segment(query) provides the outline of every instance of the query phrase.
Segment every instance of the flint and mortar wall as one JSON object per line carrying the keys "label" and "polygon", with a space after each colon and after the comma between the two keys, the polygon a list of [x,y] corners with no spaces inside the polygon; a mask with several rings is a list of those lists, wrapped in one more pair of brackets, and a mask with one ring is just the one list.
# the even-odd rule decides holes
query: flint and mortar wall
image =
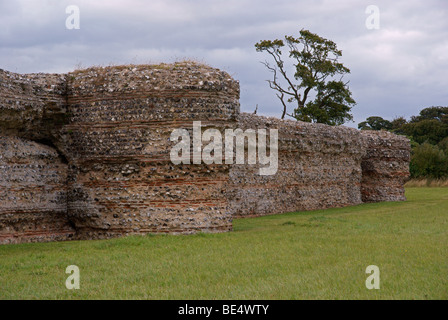
{"label": "flint and mortar wall", "polygon": [[306,210],[311,210],[360,204],[364,202],[397,201],[405,201],[404,184],[409,176],[410,144],[407,138],[383,131],[362,131],[342,126],[336,127],[320,124],[313,124],[304,122],[262,117],[251,114],[243,113],[238,117],[238,126],[243,129],[266,129],[269,137],[269,129],[277,129],[279,134],[278,149],[278,171],[275,175],[263,176],[259,174],[260,165],[234,165],[230,172],[230,184],[227,192],[231,211],[235,217],[247,217]]}
{"label": "flint and mortar wall", "polygon": [[361,164],[363,175],[362,174],[361,194],[363,202],[398,201],[402,201],[406,200],[403,186],[409,176],[410,148],[410,143],[407,138],[384,131],[372,131],[361,131],[363,138],[366,143],[366,151]]}
{"label": "flint and mortar wall", "polygon": [[259,166],[247,165],[235,165],[232,169],[230,175],[232,186],[229,190],[229,201],[235,216],[255,216],[304,210],[310,210],[359,204],[361,200],[360,188],[362,175],[361,168],[361,161],[365,151],[365,144],[359,131],[348,127],[333,127],[326,125],[263,117],[242,113],[239,118],[239,125],[243,130],[250,129],[267,129],[268,137],[270,129],[278,129],[278,172],[274,175],[261,176],[258,171]]}
{"label": "flint and mortar wall", "polygon": [[[188,233],[201,231],[216,232],[232,230],[232,216],[254,216],[358,204],[362,202],[404,200],[403,184],[408,175],[409,143],[407,139],[388,133],[359,131],[354,129],[275,119],[239,113],[239,84],[225,72],[195,63],[184,62],[171,64],[92,68],[73,72],[66,75],[44,74],[20,75],[0,70],[0,243],[102,238],[150,232]],[[225,129],[279,129],[279,171],[273,176],[259,176],[259,165],[173,165],[168,154],[175,143],[170,141],[171,132],[178,127],[192,132],[193,121],[201,121],[203,130],[214,127],[223,133]]]}
{"label": "flint and mortar wall", "polygon": [[53,145],[53,137],[64,122],[65,114],[65,106],[66,76],[55,74],[27,74],[23,75],[9,72],[0,69],[0,243],[14,243],[61,240],[71,239],[76,232],[67,217],[66,187],[67,167],[65,160],[55,149],[37,142]]}
{"label": "flint and mortar wall", "polygon": [[37,141],[51,141],[65,120],[66,92],[66,76],[58,74],[18,74],[6,71],[0,69],[0,136],[11,135]]}
{"label": "flint and mortar wall", "polygon": [[228,178],[229,165],[175,165],[171,162],[169,154],[174,142],[170,141],[171,132],[178,127],[192,131],[192,120],[201,121],[204,129],[212,127],[221,130],[235,126],[239,108],[239,85],[226,73],[209,67],[188,63],[137,66],[93,68],[68,74],[68,105],[69,123],[63,128],[64,152],[70,163],[68,189],[68,216],[76,225],[79,238],[109,237],[123,234],[156,232],[187,233],[202,231],[210,232],[232,230],[232,216],[228,210],[224,191]]}
{"label": "flint and mortar wall", "polygon": [[15,137],[5,137],[0,137],[0,239],[0,243],[11,243],[34,242],[65,240],[72,238],[76,232],[67,217],[66,188],[67,165],[61,161],[56,151],[47,146]]}

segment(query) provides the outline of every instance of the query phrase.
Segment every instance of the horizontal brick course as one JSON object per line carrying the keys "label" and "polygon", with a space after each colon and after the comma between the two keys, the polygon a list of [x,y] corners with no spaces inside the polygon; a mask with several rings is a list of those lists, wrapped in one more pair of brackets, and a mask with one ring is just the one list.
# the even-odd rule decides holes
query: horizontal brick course
{"label": "horizontal brick course", "polygon": [[[106,238],[130,234],[220,232],[232,230],[232,218],[352,205],[363,202],[404,200],[403,184],[408,175],[409,155],[409,140],[392,134],[377,132],[361,132],[354,129],[270,118],[239,113],[239,84],[223,71],[191,62],[172,64],[104,67],[74,71],[65,75],[49,74],[20,75],[0,70],[0,227],[0,243]],[[192,132],[193,121],[201,121],[202,129],[216,128],[224,135],[224,129],[279,129],[279,170],[273,176],[259,176],[260,165],[172,164],[169,153],[174,143],[169,140],[173,129],[182,128]]]}

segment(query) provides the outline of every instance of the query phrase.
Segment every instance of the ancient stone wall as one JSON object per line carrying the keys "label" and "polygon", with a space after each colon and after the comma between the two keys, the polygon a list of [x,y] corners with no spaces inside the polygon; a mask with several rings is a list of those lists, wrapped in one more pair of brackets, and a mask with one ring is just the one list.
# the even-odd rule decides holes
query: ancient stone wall
{"label": "ancient stone wall", "polygon": [[41,73],[33,74],[18,74],[6,71],[0,69],[0,136],[12,135],[37,141],[44,141],[50,143],[53,138],[65,120],[66,92],[66,76],[57,74],[45,74]]}
{"label": "ancient stone wall", "polygon": [[361,161],[365,151],[364,141],[358,130],[346,127],[333,127],[326,125],[263,117],[242,113],[239,118],[239,125],[243,130],[250,129],[278,129],[278,170],[276,174],[263,176],[258,173],[259,166],[255,166],[247,164],[233,166],[230,175],[232,184],[228,192],[231,209],[235,216],[255,216],[304,210],[309,210],[360,204],[361,200],[360,188],[362,175],[361,168]]}
{"label": "ancient stone wall", "polygon": [[406,200],[403,186],[409,176],[410,148],[410,144],[407,138],[384,131],[360,131],[366,143],[366,152],[362,160],[361,167],[363,172],[362,176],[361,193],[363,202],[398,201]]}
{"label": "ancient stone wall", "polygon": [[65,106],[66,76],[54,74],[29,74],[23,75],[0,70],[0,243],[14,243],[71,239],[76,232],[67,217],[66,187],[67,173],[67,165],[63,156],[53,148],[53,137],[65,122]]}
{"label": "ancient stone wall", "polygon": [[[64,75],[46,74],[20,75],[0,70],[0,243],[78,239],[106,238],[123,235],[161,232],[182,233],[227,231],[232,229],[232,216],[243,217],[352,205],[363,202],[404,200],[403,183],[408,174],[409,144],[407,139],[389,133],[363,132],[345,127],[338,127],[261,117],[239,113],[239,84],[225,72],[195,63],[183,62],[172,64],[106,67],[81,70]],[[184,129],[192,135],[193,121],[201,121],[202,131],[213,127],[223,133],[225,129],[278,129],[279,136],[278,171],[273,175],[260,176],[260,165],[200,164],[173,164],[170,159],[170,150],[176,142],[169,139],[173,129]]]}
{"label": "ancient stone wall", "polygon": [[66,189],[67,165],[60,160],[59,156],[55,150],[47,146],[15,137],[5,137],[0,137],[0,243],[13,243],[64,240],[72,238],[76,232],[69,222],[67,215]]}
{"label": "ancient stone wall", "polygon": [[68,74],[68,105],[69,123],[63,130],[65,154],[70,161],[68,215],[76,226],[80,238],[108,237],[123,234],[156,232],[187,233],[201,231],[227,231],[231,229],[232,217],[226,209],[227,204],[223,190],[227,182],[229,166],[217,165],[173,165],[169,156],[172,145],[170,135],[173,130],[179,128],[191,130],[193,120],[202,122],[204,128],[212,127],[221,130],[234,126],[239,109],[239,85],[229,75],[216,69],[189,63],[170,64],[170,65],[93,68]]}

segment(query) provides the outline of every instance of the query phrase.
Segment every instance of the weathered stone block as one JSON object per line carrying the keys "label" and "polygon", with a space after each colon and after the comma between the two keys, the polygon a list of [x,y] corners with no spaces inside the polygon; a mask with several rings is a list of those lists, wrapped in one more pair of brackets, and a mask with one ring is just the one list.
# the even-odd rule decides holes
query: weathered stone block
{"label": "weathered stone block", "polygon": [[224,192],[228,178],[229,165],[174,165],[169,158],[170,149],[175,144],[169,140],[172,130],[180,128],[192,130],[193,121],[202,121],[203,126],[223,130],[236,124],[236,118],[239,112],[239,85],[226,73],[206,66],[188,63],[180,63],[170,65],[93,68],[70,73],[68,77],[68,103],[69,123],[63,128],[64,152],[71,163],[68,186],[68,216],[78,229],[78,238],[100,238],[125,234],[166,232],[177,233],[228,231],[232,229],[232,217],[228,209]]}
{"label": "weathered stone block", "polygon": [[0,136],[0,243],[14,243],[65,240],[72,238],[75,232],[67,217],[66,181],[67,173],[67,166],[59,157],[58,153],[50,147],[15,137]]}
{"label": "weathered stone block", "polygon": [[364,143],[358,130],[345,127],[334,127],[325,125],[263,117],[242,113],[238,120],[238,125],[243,129],[277,129],[279,136],[278,155],[279,159],[278,170],[275,175],[267,176],[258,175],[258,166],[248,165],[234,165],[230,171],[231,186],[228,191],[229,203],[235,216],[255,216],[304,210],[310,210],[353,205],[361,203],[361,160],[365,152]]}
{"label": "weathered stone block", "polygon": [[362,174],[361,193],[363,202],[398,201],[402,201],[406,200],[405,196],[404,183],[409,179],[410,145],[409,139],[405,137],[397,135],[384,131],[360,131],[366,143],[366,152],[361,164],[362,170]]}
{"label": "weathered stone block", "polygon": [[[91,68],[62,75],[52,74],[36,74],[22,75],[0,70],[0,243],[105,238],[123,235],[164,232],[172,233],[217,232],[232,230],[232,217],[245,217],[353,205],[363,202],[404,200],[404,183],[408,176],[410,148],[408,139],[384,132],[364,132],[342,126],[338,127],[240,114],[239,107],[239,84],[225,72],[195,63],[184,62],[169,64]],[[237,164],[172,164],[169,153],[175,143],[169,139],[173,129],[186,129],[191,135],[194,121],[201,121],[202,129],[216,128],[224,136],[225,129],[277,129],[279,134],[278,157],[278,170],[274,175],[262,176],[259,170],[262,165]]]}

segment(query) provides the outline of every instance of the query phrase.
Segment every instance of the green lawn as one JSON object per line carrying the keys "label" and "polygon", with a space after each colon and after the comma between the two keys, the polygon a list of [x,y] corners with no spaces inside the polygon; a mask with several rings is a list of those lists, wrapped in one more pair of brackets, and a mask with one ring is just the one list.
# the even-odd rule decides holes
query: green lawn
{"label": "green lawn", "polygon": [[[301,299],[448,299],[448,188],[408,188],[406,202],[366,204],[353,207],[295,213],[234,221],[235,231],[230,233],[183,236],[136,236],[111,240],[9,245],[0,246],[0,299]],[[81,276],[80,290],[68,290],[65,286],[65,268],[69,265],[78,265]],[[380,270],[380,290],[367,290],[365,268],[370,265],[377,265]]]}

